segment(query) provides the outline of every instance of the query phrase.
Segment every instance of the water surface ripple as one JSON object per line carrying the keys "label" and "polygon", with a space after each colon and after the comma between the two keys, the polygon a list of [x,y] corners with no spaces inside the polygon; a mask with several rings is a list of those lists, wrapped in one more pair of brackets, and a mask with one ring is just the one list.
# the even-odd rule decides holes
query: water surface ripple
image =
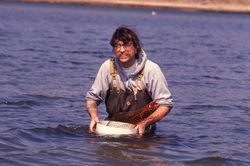
{"label": "water surface ripple", "polygon": [[[0,161],[1,165],[72,165],[186,165],[250,165],[250,131],[250,92],[250,15],[242,14],[196,13],[165,11],[156,11],[157,15],[151,15],[152,10],[91,7],[83,6],[0,2]],[[167,80],[175,102],[172,112],[164,119],[158,123],[158,129],[154,135],[110,137],[88,132],[89,117],[85,109],[85,95],[94,81],[97,72],[101,64],[107,59],[113,56],[109,41],[115,28],[123,24],[134,25],[138,32],[145,51],[150,59],[159,64]],[[99,116],[101,120],[106,117],[105,106],[101,103]]]}

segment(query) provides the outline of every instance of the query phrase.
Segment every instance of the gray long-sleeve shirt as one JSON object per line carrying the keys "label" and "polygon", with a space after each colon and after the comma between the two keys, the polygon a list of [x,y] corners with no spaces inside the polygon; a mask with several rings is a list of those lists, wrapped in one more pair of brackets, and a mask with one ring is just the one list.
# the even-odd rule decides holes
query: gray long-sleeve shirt
{"label": "gray long-sleeve shirt", "polygon": [[[138,74],[142,69],[145,65],[144,72],[142,79],[143,87],[148,93],[155,102],[155,100],[163,106],[167,106],[172,109],[173,105],[173,100],[170,91],[169,91],[167,82],[159,66],[155,63],[147,59],[146,53],[142,50],[139,55],[139,59],[136,66],[136,70],[127,78],[117,58],[115,58],[115,62],[117,67],[117,74],[116,79],[118,83],[119,88],[125,91],[134,91],[137,83]],[[95,101],[98,105],[105,100],[109,88],[110,88],[112,81],[112,76],[110,73],[110,67],[109,60],[106,60],[101,66],[99,70],[96,78],[91,88],[87,93],[86,100],[90,100]],[[142,83],[138,83],[138,90],[142,90],[141,84]],[[116,83],[117,82],[113,81],[113,87],[116,88]]]}

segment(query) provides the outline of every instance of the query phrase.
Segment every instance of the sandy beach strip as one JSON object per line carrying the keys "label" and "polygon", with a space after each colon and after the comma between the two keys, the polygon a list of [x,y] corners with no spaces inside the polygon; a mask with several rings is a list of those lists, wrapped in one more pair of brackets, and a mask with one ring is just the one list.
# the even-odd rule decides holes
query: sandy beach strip
{"label": "sandy beach strip", "polygon": [[72,4],[90,6],[97,6],[114,7],[135,8],[153,9],[168,10],[186,11],[197,12],[218,12],[239,13],[250,13],[250,2],[244,4],[242,3],[232,3],[234,4],[226,3],[214,3],[207,0],[206,4],[204,1],[199,2],[201,3],[195,2],[186,1],[182,2],[178,2],[163,0],[3,0],[6,1],[26,2],[47,3],[68,4]]}

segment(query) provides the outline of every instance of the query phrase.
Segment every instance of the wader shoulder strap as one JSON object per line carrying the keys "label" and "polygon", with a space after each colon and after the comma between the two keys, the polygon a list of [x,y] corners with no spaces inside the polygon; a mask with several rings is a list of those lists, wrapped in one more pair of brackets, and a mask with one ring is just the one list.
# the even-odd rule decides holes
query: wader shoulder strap
{"label": "wader shoulder strap", "polygon": [[111,58],[110,61],[110,73],[112,76],[112,78],[110,90],[111,92],[113,89],[113,82],[115,79],[117,87],[117,93],[121,92],[120,91],[117,80],[116,80],[117,68],[115,62],[115,58]]}
{"label": "wader shoulder strap", "polygon": [[112,75],[113,74],[117,74],[117,68],[115,62],[115,58],[110,58],[110,74]]}
{"label": "wader shoulder strap", "polygon": [[[117,87],[117,93],[121,92],[120,91],[117,80],[116,80],[117,68],[115,62],[115,58],[111,58],[110,61],[110,73],[112,76],[112,80],[110,90],[111,92],[113,89],[113,82],[115,79]],[[136,99],[136,95],[138,90],[138,83],[140,80],[141,84],[142,91],[145,95],[145,91],[143,87],[143,83],[142,83],[141,79],[144,73],[144,66],[143,68],[139,73],[137,81],[136,87],[134,91],[135,95],[135,99]]]}
{"label": "wader shoulder strap", "polygon": [[135,97],[136,100],[136,96],[138,89],[138,83],[140,80],[141,84],[142,91],[145,95],[146,94],[144,88],[143,89],[143,84],[141,80],[142,77],[144,73],[144,66],[143,68],[140,72],[138,76],[136,87],[134,91]]}

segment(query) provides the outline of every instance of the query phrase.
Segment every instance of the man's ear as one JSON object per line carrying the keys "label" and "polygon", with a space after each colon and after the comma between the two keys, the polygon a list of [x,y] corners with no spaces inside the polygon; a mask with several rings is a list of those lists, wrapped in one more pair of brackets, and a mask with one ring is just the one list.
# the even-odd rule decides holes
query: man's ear
{"label": "man's ear", "polygon": [[136,48],[135,53],[136,55],[138,53]]}

